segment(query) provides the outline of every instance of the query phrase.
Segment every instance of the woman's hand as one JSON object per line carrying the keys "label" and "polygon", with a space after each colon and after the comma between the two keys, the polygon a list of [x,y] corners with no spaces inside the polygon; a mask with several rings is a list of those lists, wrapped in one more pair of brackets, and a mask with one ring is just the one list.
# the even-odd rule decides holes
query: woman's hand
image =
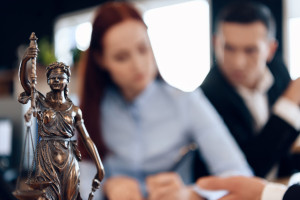
{"label": "woman's hand", "polygon": [[170,172],[172,173],[162,173],[152,176],[147,177],[147,180],[146,180],[148,192],[149,193],[148,200],[202,200],[202,198],[193,191],[192,188],[185,186],[182,181],[179,175],[176,173]]}
{"label": "woman's hand", "polygon": [[143,197],[139,188],[139,184],[138,184],[137,180],[134,179],[129,177],[123,176],[119,176],[110,178],[106,181],[105,182],[104,187],[104,191],[106,195],[109,200],[143,200]]}

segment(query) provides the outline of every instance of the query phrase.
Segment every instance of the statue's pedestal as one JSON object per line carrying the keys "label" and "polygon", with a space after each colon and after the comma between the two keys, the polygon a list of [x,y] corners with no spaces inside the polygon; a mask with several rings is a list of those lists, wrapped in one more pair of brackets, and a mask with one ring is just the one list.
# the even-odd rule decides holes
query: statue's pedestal
{"label": "statue's pedestal", "polygon": [[17,199],[22,200],[38,200],[38,198],[42,196],[44,193],[43,191],[37,190],[26,190],[22,191],[18,190],[16,191],[14,191],[13,194]]}

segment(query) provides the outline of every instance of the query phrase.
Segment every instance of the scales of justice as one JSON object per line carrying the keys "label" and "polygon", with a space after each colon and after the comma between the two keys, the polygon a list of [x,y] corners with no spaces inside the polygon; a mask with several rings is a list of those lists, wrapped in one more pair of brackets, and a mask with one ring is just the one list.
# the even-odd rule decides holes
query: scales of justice
{"label": "scales of justice", "polygon": [[[104,176],[104,169],[96,147],[89,136],[82,119],[82,113],[78,106],[73,105],[72,101],[68,97],[68,85],[71,74],[70,67],[60,62],[56,62],[49,65],[46,69],[47,82],[51,90],[45,96],[36,89],[37,80],[36,71],[36,60],[38,53],[37,38],[33,32],[30,37],[30,44],[25,53],[20,65],[19,76],[24,92],[20,94],[18,101],[23,104],[27,104],[31,100],[31,105],[25,115],[26,132],[20,166],[20,173],[22,171],[25,154],[32,148],[33,156],[31,166],[28,166],[28,176],[26,180],[21,179],[21,175],[18,177],[16,189],[13,194],[18,200],[81,200],[79,189],[79,162],[82,158],[76,141],[72,139],[76,130],[81,139],[83,144],[96,166],[97,172],[92,182],[92,188],[88,200],[92,200],[94,196],[94,192],[100,187],[100,183]],[[31,131],[32,117],[37,118],[38,130],[37,142],[34,146],[33,137]],[[27,62],[31,59],[31,70],[30,77],[28,77]],[[21,188],[22,181],[26,183]]]}

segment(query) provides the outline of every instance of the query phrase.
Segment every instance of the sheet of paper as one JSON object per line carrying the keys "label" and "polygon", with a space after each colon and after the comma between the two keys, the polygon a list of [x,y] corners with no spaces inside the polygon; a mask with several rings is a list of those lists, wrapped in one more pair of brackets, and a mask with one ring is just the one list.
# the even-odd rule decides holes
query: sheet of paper
{"label": "sheet of paper", "polygon": [[228,191],[224,190],[206,190],[199,187],[195,185],[193,188],[195,192],[199,194],[201,196],[207,199],[208,200],[217,200],[226,195],[227,193],[228,195]]}

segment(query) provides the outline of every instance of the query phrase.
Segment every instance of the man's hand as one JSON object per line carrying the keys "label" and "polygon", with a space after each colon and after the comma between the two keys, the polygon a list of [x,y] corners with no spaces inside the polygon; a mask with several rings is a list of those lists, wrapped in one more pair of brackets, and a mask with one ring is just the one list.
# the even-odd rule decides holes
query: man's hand
{"label": "man's hand", "polygon": [[123,176],[119,176],[117,177],[113,177],[108,179],[104,184],[104,191],[106,195],[109,200],[143,200],[143,197],[139,188],[139,186],[138,182],[134,179],[129,177]]}
{"label": "man's hand", "polygon": [[228,194],[220,199],[221,200],[260,200],[262,195],[263,190],[267,182],[263,179],[254,177],[234,176],[232,177],[223,178],[219,177],[207,177],[198,179],[197,184],[200,188],[210,190],[227,190]]}
{"label": "man's hand", "polygon": [[283,95],[283,97],[287,98],[288,99],[296,104],[300,106],[300,78],[298,78],[295,80],[290,82],[289,86],[288,87],[285,91]]}
{"label": "man's hand", "polygon": [[185,186],[182,181],[178,174],[169,172],[171,173],[162,173],[155,175],[147,177],[146,181],[149,197],[148,195],[148,200],[203,200],[190,188]]}

